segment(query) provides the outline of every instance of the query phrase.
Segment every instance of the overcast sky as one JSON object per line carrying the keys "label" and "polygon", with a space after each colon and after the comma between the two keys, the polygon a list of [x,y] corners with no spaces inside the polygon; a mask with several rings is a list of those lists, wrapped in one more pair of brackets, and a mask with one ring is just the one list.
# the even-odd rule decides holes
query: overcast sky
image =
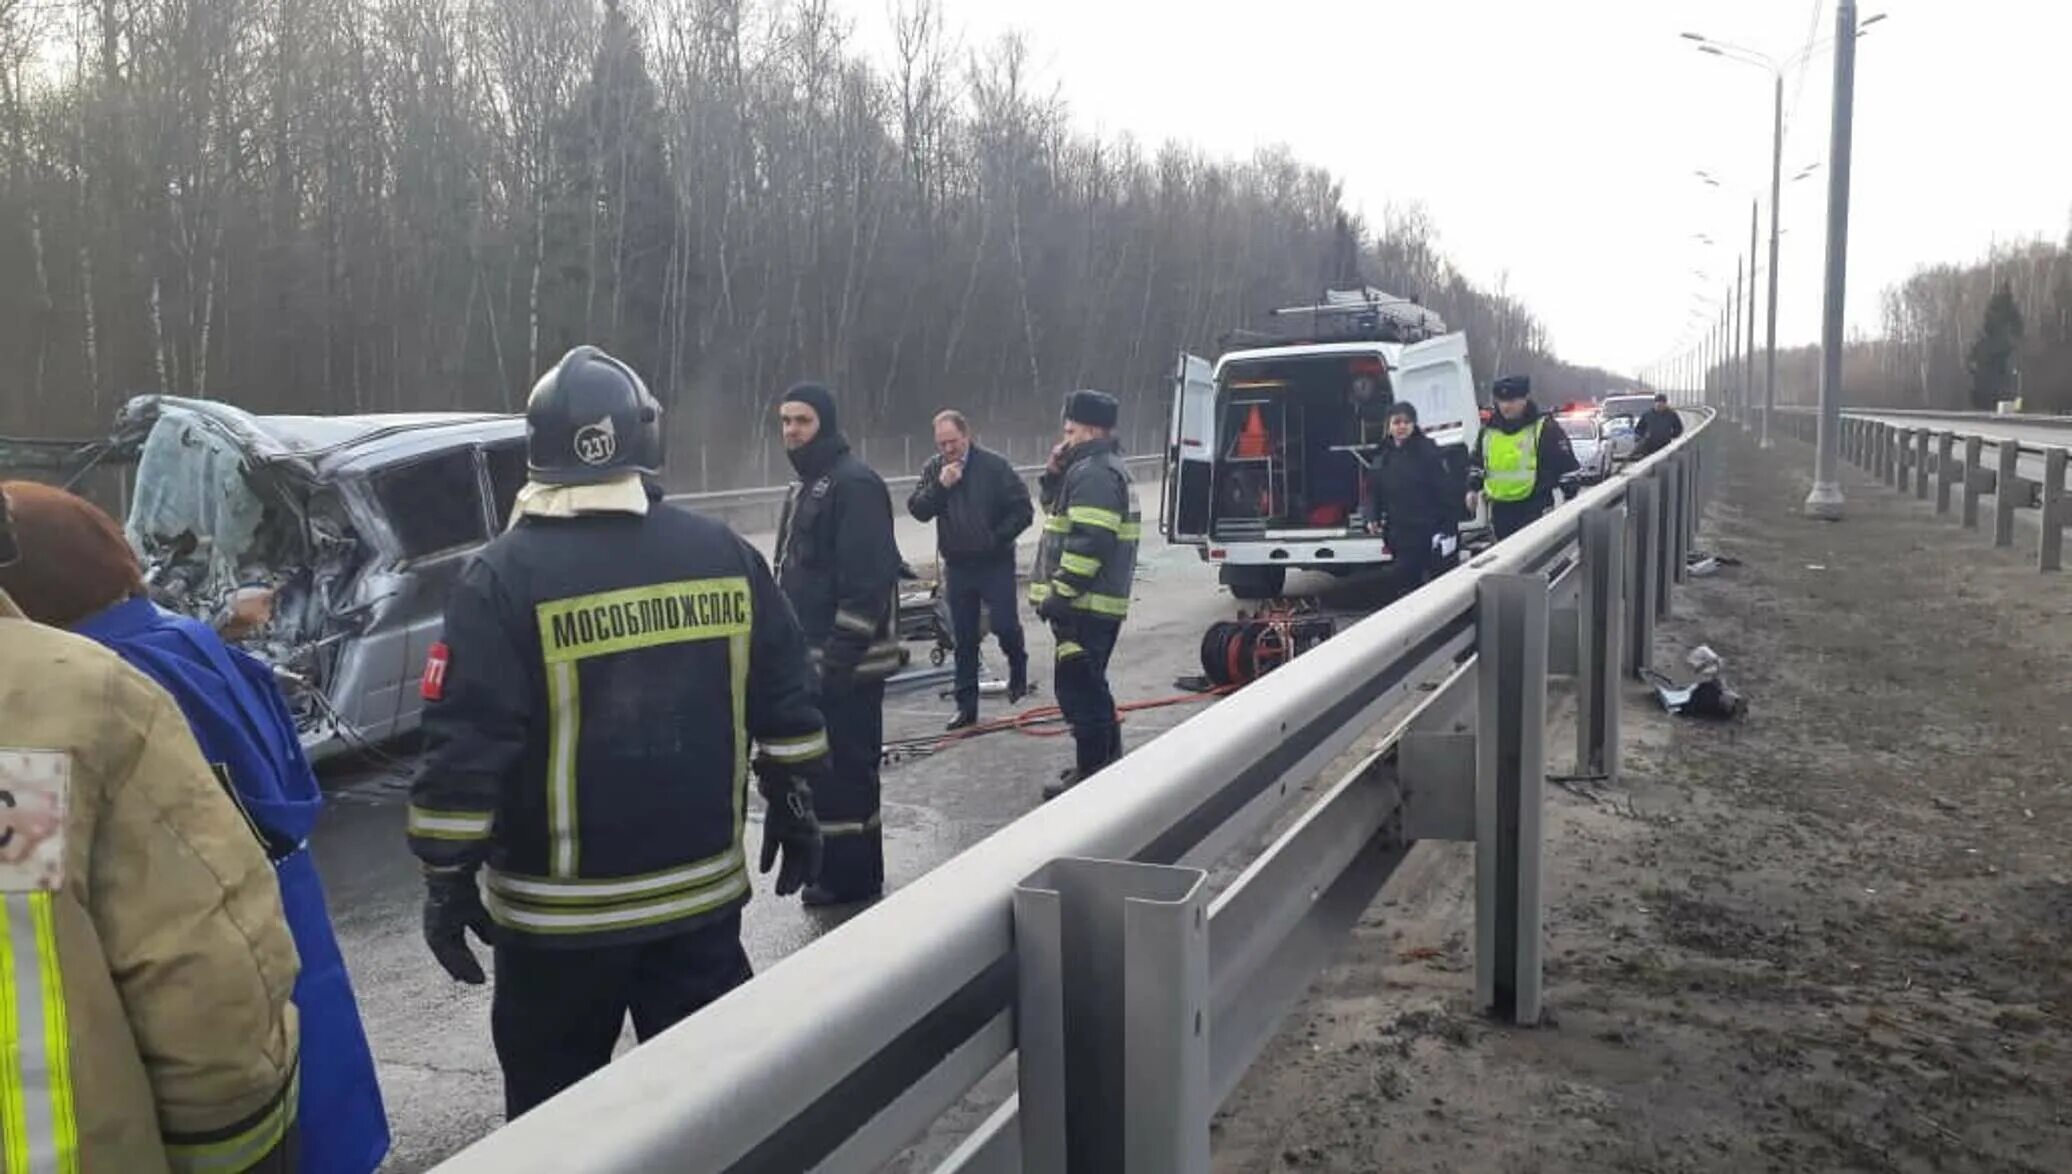
{"label": "overcast sky", "polygon": [[[1335,0],[944,0],[948,21],[971,49],[1012,28],[1027,35],[1043,80],[1058,86],[1081,127],[1155,142],[1174,137],[1229,156],[1277,142],[1344,177],[1350,204],[1377,226],[1389,204],[1422,201],[1438,224],[1447,253],[1485,286],[1507,273],[1511,291],[1543,316],[1563,357],[1635,371],[1689,338],[1693,299],[1718,294],[1747,245],[1750,197],[1768,188],[1771,83],[1761,70],[1703,55],[1677,34],[1694,30],[1783,60],[1832,35],[1836,0]],[[2065,129],[2072,4],[2059,0],[1866,0],[1861,14],[1888,14],[1860,43],[1849,301],[1851,327],[1876,330],[1880,291],[1925,263],[1976,259],[1995,241],[2064,237],[2072,223],[2072,152]],[[1786,176],[1815,161],[1823,168],[1785,194],[1780,342],[1818,340],[1832,55],[1823,46],[1786,78]],[[891,0],[836,0],[848,10],[858,45],[875,56],[888,50]],[[1435,117],[1405,120],[1405,102],[1428,101]],[[1703,167],[1726,182],[1713,190],[1692,174]]]}

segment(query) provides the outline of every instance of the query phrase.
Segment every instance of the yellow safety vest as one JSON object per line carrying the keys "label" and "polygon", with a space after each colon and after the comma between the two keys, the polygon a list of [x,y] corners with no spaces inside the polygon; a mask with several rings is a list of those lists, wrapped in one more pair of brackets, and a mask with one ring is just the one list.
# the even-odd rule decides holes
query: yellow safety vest
{"label": "yellow safety vest", "polygon": [[1492,427],[1483,429],[1484,467],[1483,489],[1491,501],[1507,503],[1524,501],[1532,495],[1537,479],[1537,457],[1541,431],[1546,425],[1545,416],[1535,420],[1531,428],[1508,434]]}

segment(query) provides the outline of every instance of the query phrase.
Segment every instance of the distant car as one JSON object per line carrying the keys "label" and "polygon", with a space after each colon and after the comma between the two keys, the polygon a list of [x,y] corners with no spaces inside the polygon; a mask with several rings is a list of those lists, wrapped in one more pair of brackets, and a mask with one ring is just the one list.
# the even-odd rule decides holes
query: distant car
{"label": "distant car", "polygon": [[1653,408],[1654,400],[1653,395],[1619,395],[1606,397],[1598,403],[1597,414],[1599,418],[1606,421],[1623,418],[1634,421]]}
{"label": "distant car", "polygon": [[1555,417],[1569,439],[1579,465],[1578,480],[1585,484],[1592,484],[1609,476],[1613,469],[1613,447],[1606,434],[1607,425],[1592,414],[1570,413]]}
{"label": "distant car", "polygon": [[1636,421],[1629,417],[1619,416],[1600,422],[1604,445],[1610,453],[1611,463],[1614,469],[1631,459],[1638,447],[1640,440]]}

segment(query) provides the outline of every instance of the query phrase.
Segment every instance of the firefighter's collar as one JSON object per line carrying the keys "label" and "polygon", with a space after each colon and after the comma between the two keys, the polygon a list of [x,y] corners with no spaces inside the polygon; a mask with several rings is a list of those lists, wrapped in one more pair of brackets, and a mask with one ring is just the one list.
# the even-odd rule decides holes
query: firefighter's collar
{"label": "firefighter's collar", "polygon": [[511,520],[514,524],[520,517],[567,518],[592,514],[622,514],[643,516],[649,511],[649,497],[638,473],[630,473],[625,477],[602,483],[582,485],[551,485],[529,480],[520,490],[515,501]]}

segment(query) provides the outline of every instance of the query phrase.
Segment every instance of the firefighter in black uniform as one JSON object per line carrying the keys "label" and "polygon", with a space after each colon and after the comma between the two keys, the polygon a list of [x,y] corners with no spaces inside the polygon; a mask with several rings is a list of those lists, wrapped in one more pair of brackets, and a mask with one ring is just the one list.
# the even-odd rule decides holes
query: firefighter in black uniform
{"label": "firefighter in black uniform", "polygon": [[810,786],[826,770],[827,742],[810,693],[809,662],[801,631],[760,554],[718,521],[663,505],[647,484],[661,463],[660,408],[634,372],[597,348],[576,347],[538,381],[527,404],[529,481],[519,493],[512,526],[468,563],[448,604],[443,642],[433,647],[422,681],[429,755],[411,790],[408,842],[427,870],[424,933],[435,957],[457,982],[485,981],[466,931],[495,946],[494,1041],[504,1076],[507,1115],[514,1118],[608,1063],[627,1015],[643,1041],[751,977],[739,930],[750,886],[743,844],[751,772],[766,802],[760,869],[783,857],[776,890],[782,896],[813,882],[821,849]]}
{"label": "firefighter in black uniform", "polygon": [[884,681],[901,666],[903,655],[896,629],[897,590],[902,563],[894,535],[891,499],[884,481],[852,453],[840,430],[834,393],[822,385],[802,382],[789,390],[778,408],[782,439],[797,476],[783,509],[777,543],[777,579],[797,614],[817,670],[819,705],[826,721],[831,757],[829,776],[816,788],[816,804],[826,842],[821,879],[802,896],[807,905],[836,905],[875,899],[883,890],[879,765],[882,754]]}
{"label": "firefighter in black uniform", "polygon": [[1047,516],[1030,576],[1029,598],[1039,617],[1049,623],[1056,643],[1053,683],[1060,709],[1075,736],[1075,763],[1043,788],[1045,799],[1053,798],[1123,756],[1123,741],[1106,672],[1130,603],[1141,523],[1134,487],[1112,432],[1120,415],[1116,399],[1100,391],[1082,390],[1071,393],[1065,401],[1064,439],[1056,448],[1038,486]]}

